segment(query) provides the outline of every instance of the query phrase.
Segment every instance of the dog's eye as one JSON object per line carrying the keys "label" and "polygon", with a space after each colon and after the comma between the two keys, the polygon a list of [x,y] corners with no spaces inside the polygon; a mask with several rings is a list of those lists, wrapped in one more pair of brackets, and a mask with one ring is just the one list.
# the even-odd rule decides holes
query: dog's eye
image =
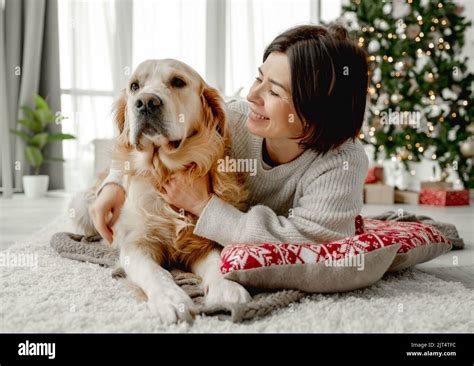
{"label": "dog's eye", "polygon": [[186,84],[184,80],[178,77],[174,77],[171,81],[171,85],[174,87],[181,88],[185,86],[186,86]]}
{"label": "dog's eye", "polygon": [[130,90],[133,92],[137,91],[139,88],[139,87],[138,83],[134,82],[130,85]]}

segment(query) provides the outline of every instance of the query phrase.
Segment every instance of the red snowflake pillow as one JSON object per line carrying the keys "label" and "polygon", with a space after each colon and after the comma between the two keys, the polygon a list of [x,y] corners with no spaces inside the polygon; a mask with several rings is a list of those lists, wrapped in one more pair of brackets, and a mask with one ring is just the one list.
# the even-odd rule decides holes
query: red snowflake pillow
{"label": "red snowflake pillow", "polygon": [[365,233],[375,233],[387,237],[391,237],[398,241],[401,245],[393,262],[388,271],[390,272],[402,270],[435,258],[451,250],[452,246],[451,242],[440,232],[434,227],[417,222],[407,222],[385,221],[369,219],[365,219],[363,223]]}
{"label": "red snowflake pillow", "polygon": [[294,289],[310,292],[333,292],[348,291],[372,285],[376,282],[388,271],[397,271],[434,258],[450,250],[452,245],[441,233],[432,227],[415,222],[400,222],[372,220],[359,217],[356,220],[356,235],[329,243],[315,244],[259,244],[233,245],[225,247],[221,254],[222,258],[221,272],[229,279],[250,287],[279,289],[283,288]]}

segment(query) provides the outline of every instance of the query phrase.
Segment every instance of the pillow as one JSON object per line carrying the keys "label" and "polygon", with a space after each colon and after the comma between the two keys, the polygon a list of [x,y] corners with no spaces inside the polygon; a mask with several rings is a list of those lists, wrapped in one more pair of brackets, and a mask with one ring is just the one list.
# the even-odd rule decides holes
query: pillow
{"label": "pillow", "polygon": [[348,291],[369,286],[375,283],[388,271],[397,271],[434,258],[450,250],[452,245],[441,233],[432,227],[414,222],[403,222],[371,220],[360,219],[356,221],[356,236],[320,244],[275,244],[269,243],[259,244],[233,245],[225,247],[221,254],[222,260],[221,271],[226,278],[250,287],[277,289],[296,289],[308,292],[326,293]]}
{"label": "pillow", "polygon": [[451,242],[439,231],[431,226],[416,222],[385,221],[369,219],[365,219],[363,224],[365,233],[374,233],[395,238],[401,245],[395,258],[387,272],[399,271],[430,260],[435,258],[451,250],[452,246]]}

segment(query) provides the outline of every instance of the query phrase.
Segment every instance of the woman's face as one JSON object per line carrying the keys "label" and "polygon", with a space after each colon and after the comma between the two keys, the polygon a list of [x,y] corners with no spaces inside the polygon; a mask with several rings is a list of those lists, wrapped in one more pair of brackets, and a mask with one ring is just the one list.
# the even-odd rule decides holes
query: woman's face
{"label": "woman's face", "polygon": [[250,103],[250,112],[247,121],[247,127],[251,133],[265,138],[286,139],[301,135],[303,128],[302,123],[295,111],[292,101],[290,88],[291,84],[290,66],[286,54],[278,52],[272,52],[263,64],[258,71],[259,75],[256,78],[248,94],[247,99]]}

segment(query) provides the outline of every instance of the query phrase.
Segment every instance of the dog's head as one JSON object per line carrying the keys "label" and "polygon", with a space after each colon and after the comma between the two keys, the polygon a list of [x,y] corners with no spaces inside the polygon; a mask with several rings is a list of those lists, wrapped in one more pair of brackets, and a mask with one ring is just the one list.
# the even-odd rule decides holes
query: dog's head
{"label": "dog's head", "polygon": [[221,197],[225,197],[227,202],[239,203],[242,198],[242,183],[237,184],[233,173],[221,172],[218,168],[219,159],[230,153],[230,134],[226,125],[226,115],[223,101],[217,90],[207,85],[197,72],[187,65],[176,60],[166,59],[164,60],[149,60],[140,64],[130,78],[126,88],[122,92],[115,106],[115,121],[120,131],[113,154],[114,168],[128,171],[127,175],[146,177],[151,177],[153,183],[158,190],[166,183],[172,173],[179,170],[186,170],[189,181],[209,173],[214,192]]}
{"label": "dog's head", "polygon": [[216,130],[221,136],[225,137],[225,115],[221,98],[218,92],[207,85],[197,72],[187,65],[179,61],[171,59],[162,60],[148,60],[141,63],[131,76],[116,105],[116,122],[121,132],[120,137],[122,143],[127,144],[140,150],[146,145],[163,146],[168,149],[178,149],[186,139],[194,135],[203,129]]}

